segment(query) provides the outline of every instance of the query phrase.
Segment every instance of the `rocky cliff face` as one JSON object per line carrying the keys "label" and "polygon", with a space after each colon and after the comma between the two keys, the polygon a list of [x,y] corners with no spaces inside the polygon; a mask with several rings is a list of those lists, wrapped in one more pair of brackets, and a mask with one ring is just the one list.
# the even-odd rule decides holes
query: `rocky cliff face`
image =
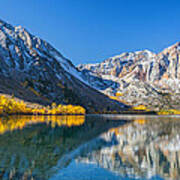
{"label": "rocky cliff face", "polygon": [[78,65],[78,69],[81,70],[84,75],[84,79],[88,81],[92,86],[104,93],[110,95],[114,96],[120,94],[119,98],[131,104],[137,105],[138,104],[144,104],[154,109],[165,108],[180,108],[178,105],[180,89],[180,67],[179,63],[180,51],[180,43],[176,43],[176,44],[164,50],[160,53],[156,54],[147,50],[135,52],[124,53],[118,56],[113,57],[106,60],[101,63],[93,64]]}
{"label": "rocky cliff face", "polygon": [[65,104],[76,104],[80,105],[84,107],[88,110],[99,111],[103,109],[107,109],[111,110],[115,109],[117,110],[124,106],[123,104],[115,102],[111,100],[91,87],[90,84],[85,81],[81,78],[81,74],[71,62],[71,61],[62,56],[58,51],[45,41],[31,34],[25,29],[20,26],[14,27],[1,20],[0,21],[0,74],[1,78],[0,93],[7,94],[13,94],[18,97],[25,100],[45,104],[49,104],[53,102]]}

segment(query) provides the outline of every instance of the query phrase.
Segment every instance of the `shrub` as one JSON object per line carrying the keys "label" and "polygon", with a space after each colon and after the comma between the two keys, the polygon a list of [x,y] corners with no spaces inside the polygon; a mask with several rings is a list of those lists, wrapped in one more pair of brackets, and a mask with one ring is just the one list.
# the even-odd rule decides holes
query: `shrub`
{"label": "shrub", "polygon": [[18,101],[13,98],[8,98],[4,96],[0,96],[0,114],[4,114],[2,113],[9,114],[34,114],[45,115],[50,114],[54,115],[59,114],[85,114],[85,110],[84,108],[80,106],[66,105],[61,105],[61,104],[57,106],[55,103],[54,104],[53,102],[51,107],[48,107],[42,106],[38,108],[28,107],[26,103],[23,101]]}

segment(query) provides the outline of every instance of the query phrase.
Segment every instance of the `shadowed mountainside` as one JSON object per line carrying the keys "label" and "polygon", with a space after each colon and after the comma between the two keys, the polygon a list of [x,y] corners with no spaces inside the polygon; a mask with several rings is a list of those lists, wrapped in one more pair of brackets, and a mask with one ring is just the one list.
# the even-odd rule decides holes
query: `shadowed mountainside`
{"label": "shadowed mountainside", "polygon": [[122,103],[117,102],[110,99],[106,96],[96,90],[87,82],[82,79],[81,74],[71,62],[71,61],[62,56],[58,51],[45,41],[31,34],[25,29],[20,26],[14,27],[0,19],[0,78],[1,76],[0,85],[0,92],[4,94],[14,95],[14,96],[29,102],[39,103],[45,105],[55,102],[58,104],[70,104],[83,106],[89,112],[100,112],[104,110],[112,111],[114,110],[119,111],[127,106]]}

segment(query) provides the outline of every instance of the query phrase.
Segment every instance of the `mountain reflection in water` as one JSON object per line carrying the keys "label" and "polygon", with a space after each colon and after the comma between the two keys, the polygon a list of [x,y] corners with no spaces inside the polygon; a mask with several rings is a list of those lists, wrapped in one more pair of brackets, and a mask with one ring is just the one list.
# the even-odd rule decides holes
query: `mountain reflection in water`
{"label": "mountain reflection in water", "polygon": [[13,116],[9,118],[0,118],[0,179],[31,179],[44,180],[49,179],[53,180],[58,179],[127,179],[180,179],[180,170],[179,166],[180,156],[180,118],[178,117],[121,116]]}

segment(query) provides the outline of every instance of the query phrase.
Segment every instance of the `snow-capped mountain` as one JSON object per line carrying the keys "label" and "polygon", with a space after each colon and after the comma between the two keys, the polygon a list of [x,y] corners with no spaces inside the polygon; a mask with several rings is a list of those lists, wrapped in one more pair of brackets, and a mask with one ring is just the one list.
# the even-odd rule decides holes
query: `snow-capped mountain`
{"label": "snow-capped mountain", "polygon": [[179,63],[180,51],[180,43],[176,43],[176,44],[164,50],[160,53],[156,54],[148,50],[139,51],[135,52],[124,53],[118,56],[112,57],[100,63],[94,64],[82,64],[77,67],[84,75],[84,79],[86,80],[94,87],[98,90],[106,94],[113,96],[120,94],[120,99],[124,100],[130,104],[144,104],[154,109],[165,108],[169,103],[169,106],[175,108],[179,108],[180,79],[180,67]]}
{"label": "snow-capped mountain", "polygon": [[40,103],[49,104],[53,102],[67,104],[76,104],[81,105],[88,110],[98,111],[104,109],[120,109],[120,107],[124,107],[124,105],[111,100],[107,97],[91,87],[89,83],[81,78],[82,73],[78,71],[76,67],[69,60],[64,57],[54,48],[47,42],[31,34],[25,29],[20,26],[14,27],[4,21],[0,20],[0,77],[1,75],[0,93],[13,94],[18,97],[28,101],[36,102]]}

